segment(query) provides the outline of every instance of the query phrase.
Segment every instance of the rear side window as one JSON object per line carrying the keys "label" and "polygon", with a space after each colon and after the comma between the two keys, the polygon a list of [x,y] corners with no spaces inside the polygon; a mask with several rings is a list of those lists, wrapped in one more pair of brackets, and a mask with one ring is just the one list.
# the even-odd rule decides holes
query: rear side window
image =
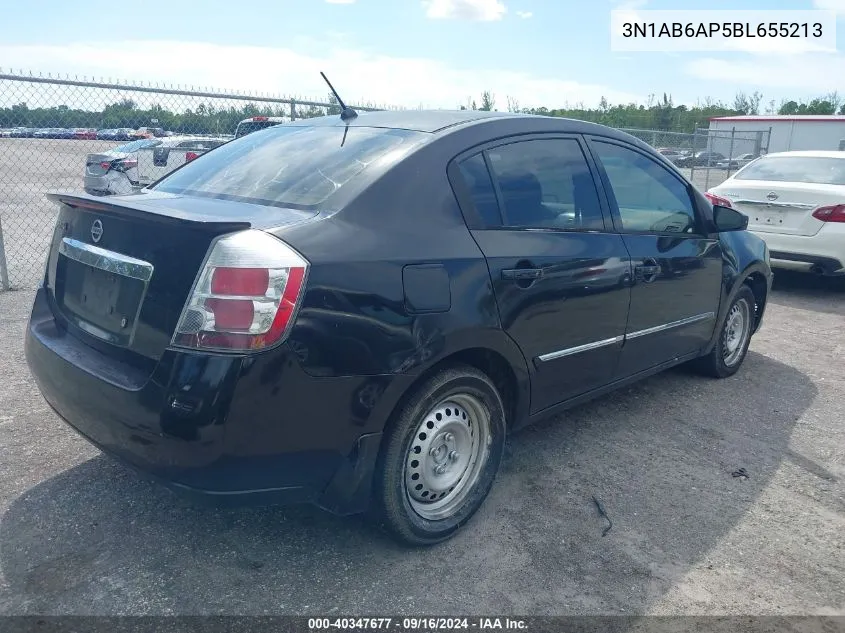
{"label": "rear side window", "polygon": [[281,123],[277,121],[245,121],[240,123],[237,127],[235,136],[238,138],[259,130],[275,126]]}
{"label": "rear side window", "polygon": [[299,208],[311,208],[321,203],[368,168],[374,162],[390,154],[405,151],[428,137],[424,134],[405,130],[379,128],[328,126],[278,126],[259,135],[249,135],[231,141],[174,172],[159,182],[154,189],[170,193],[243,201],[258,204]]}
{"label": "rear side window", "polygon": [[112,151],[126,153],[130,153],[138,151],[142,149],[154,147],[160,145],[163,141],[156,139],[143,139],[141,140],[133,141],[114,148]]}
{"label": "rear side window", "polygon": [[502,220],[495,192],[491,178],[482,154],[479,153],[461,162],[459,167],[473,203],[485,226],[497,226],[501,224]]}
{"label": "rear side window", "polygon": [[487,150],[487,155],[504,204],[505,221],[508,226],[581,230],[604,230],[604,222],[594,181],[579,143],[573,139],[539,139],[512,143]]}
{"label": "rear side window", "polygon": [[737,180],[757,180],[787,182],[802,182],[818,184],[845,185],[845,158],[794,156],[788,156],[774,157],[764,157],[748,165],[733,177]]}

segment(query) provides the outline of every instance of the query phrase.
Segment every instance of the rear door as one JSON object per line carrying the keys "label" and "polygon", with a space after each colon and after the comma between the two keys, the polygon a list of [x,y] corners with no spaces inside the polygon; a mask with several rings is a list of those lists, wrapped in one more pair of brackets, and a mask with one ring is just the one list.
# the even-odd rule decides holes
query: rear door
{"label": "rear door", "polygon": [[623,378],[700,350],[710,341],[719,307],[722,282],[722,252],[717,237],[709,234],[697,209],[689,184],[673,171],[641,150],[626,143],[595,137],[590,139],[590,146],[602,176],[610,203],[614,225],[621,234],[631,258],[634,271],[630,308],[617,377]]}
{"label": "rear door", "polygon": [[472,234],[486,257],[503,328],[521,348],[531,371],[531,411],[536,412],[606,384],[611,379],[620,353],[629,304],[630,261],[621,236],[608,229],[605,204],[596,186],[594,167],[586,156],[582,139],[575,136],[543,135],[501,140],[458,157],[448,170]]}

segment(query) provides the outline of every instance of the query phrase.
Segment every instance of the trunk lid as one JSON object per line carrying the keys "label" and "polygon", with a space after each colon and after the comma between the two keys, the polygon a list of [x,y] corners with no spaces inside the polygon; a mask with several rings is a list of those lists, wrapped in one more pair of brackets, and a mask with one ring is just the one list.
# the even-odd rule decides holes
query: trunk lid
{"label": "trunk lid", "polygon": [[749,218],[748,230],[762,233],[776,233],[800,236],[813,236],[825,225],[811,214],[819,207],[845,203],[845,186],[797,182],[786,182],[743,180],[730,180],[709,190],[713,193],[729,199],[734,207]]}
{"label": "trunk lid", "polygon": [[114,161],[124,159],[130,155],[119,152],[111,152],[107,151],[100,153],[91,153],[86,156],[86,173],[91,176],[103,176],[110,170],[103,166],[105,164],[110,164]]}
{"label": "trunk lid", "polygon": [[169,345],[179,317],[213,240],[223,234],[250,228],[263,229],[291,225],[310,220],[316,213],[296,210],[146,191],[142,194],[104,198],[79,194],[47,194],[60,207],[49,256],[45,280],[54,316],[82,340],[106,354],[151,369]]}

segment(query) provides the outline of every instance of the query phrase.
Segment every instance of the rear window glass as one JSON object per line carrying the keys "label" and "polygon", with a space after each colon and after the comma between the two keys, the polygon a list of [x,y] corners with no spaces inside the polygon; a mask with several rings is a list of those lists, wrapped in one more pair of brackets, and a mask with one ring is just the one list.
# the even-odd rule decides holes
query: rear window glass
{"label": "rear window glass", "polygon": [[153,147],[161,144],[163,141],[156,139],[143,139],[141,140],[133,141],[114,148],[112,151],[127,153],[135,152],[145,148]]}
{"label": "rear window glass", "polygon": [[253,132],[280,124],[282,122],[274,121],[245,121],[247,122],[242,122],[237,126],[236,133],[236,137],[244,136]]}
{"label": "rear window glass", "polygon": [[736,174],[734,178],[738,180],[755,180],[789,182],[803,182],[817,184],[845,185],[845,158],[821,157],[764,157],[750,164]]}
{"label": "rear window glass", "polygon": [[428,136],[421,133],[404,130],[360,127],[334,127],[280,126],[261,134],[245,136],[231,141],[174,172],[159,182],[153,189],[171,193],[241,201],[267,205],[306,208],[318,205],[376,161],[389,153],[406,149]]}

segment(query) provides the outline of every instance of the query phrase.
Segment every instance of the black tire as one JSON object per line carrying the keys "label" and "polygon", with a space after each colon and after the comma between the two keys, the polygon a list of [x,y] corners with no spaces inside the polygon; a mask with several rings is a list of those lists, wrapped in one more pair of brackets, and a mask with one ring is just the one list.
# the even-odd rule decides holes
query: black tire
{"label": "black tire", "polygon": [[[489,493],[501,463],[506,433],[505,412],[501,397],[489,377],[473,367],[461,365],[442,369],[415,390],[388,425],[374,478],[372,512],[379,523],[404,544],[418,546],[435,544],[451,537],[475,514]],[[468,465],[461,471],[464,456],[452,463],[452,453],[460,454],[457,450],[450,451],[443,467],[452,469],[442,475],[447,483],[462,473],[452,488],[445,493],[436,489],[438,476],[433,468],[443,453],[438,447],[450,448],[459,447],[455,435],[472,447],[467,452]],[[410,486],[415,475],[417,482],[434,483],[433,489],[442,497],[435,503],[411,497],[428,494],[428,490],[416,491],[423,483]],[[445,516],[423,516],[420,512],[426,513],[444,503]],[[475,432],[476,444],[472,443],[472,417],[477,419]],[[485,435],[483,417],[486,413],[489,431]],[[424,445],[430,447],[428,451],[416,451]],[[463,403],[458,410],[449,404]],[[414,456],[423,454],[425,459],[415,460]],[[478,455],[474,462],[471,457],[477,449]],[[448,435],[455,441],[447,446]]]}
{"label": "black tire", "polygon": [[[699,373],[716,378],[724,378],[734,375],[740,368],[747,354],[748,347],[751,340],[756,319],[756,300],[752,291],[748,286],[743,284],[731,303],[726,313],[725,317],[719,325],[719,338],[710,353],[693,361],[693,366]],[[734,353],[730,353],[730,346],[732,326],[731,317],[735,310],[742,310],[745,315],[743,325],[744,330]]]}

